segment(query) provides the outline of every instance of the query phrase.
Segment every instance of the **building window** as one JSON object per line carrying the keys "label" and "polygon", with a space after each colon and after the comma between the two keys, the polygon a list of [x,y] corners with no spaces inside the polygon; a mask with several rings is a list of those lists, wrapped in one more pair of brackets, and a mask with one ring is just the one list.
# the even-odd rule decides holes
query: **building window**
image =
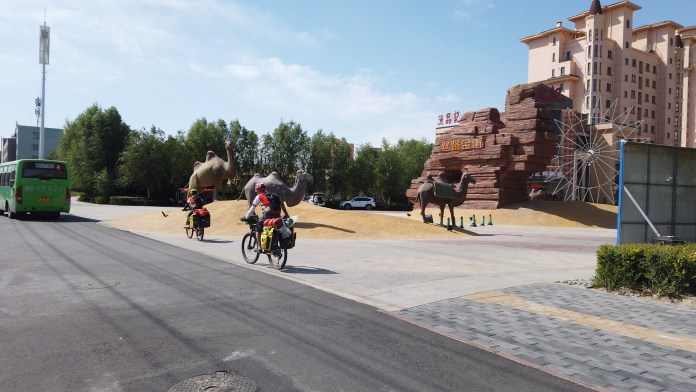
{"label": "building window", "polygon": [[[670,138],[670,134],[668,131],[667,136],[668,141]],[[651,132],[652,130],[654,127],[655,126],[651,126]]]}
{"label": "building window", "polygon": [[653,74],[657,74],[657,66],[653,66]]}
{"label": "building window", "polygon": [[592,96],[592,108],[596,108],[597,106],[597,96]]}
{"label": "building window", "polygon": [[560,83],[559,88],[562,92],[564,89],[564,83]]}
{"label": "building window", "polygon": [[671,36],[669,39],[669,46],[673,46],[673,39]]}
{"label": "building window", "polygon": [[668,89],[668,94],[671,95],[672,91],[671,87],[669,88]]}
{"label": "building window", "polygon": [[586,99],[586,107],[589,108],[589,96],[587,96]]}
{"label": "building window", "polygon": [[650,98],[653,99],[650,101],[654,104],[656,104],[656,98],[654,95]]}
{"label": "building window", "polygon": [[630,28],[630,21],[628,18],[625,22],[625,26],[627,30],[628,29]]}
{"label": "building window", "polygon": [[560,73],[561,75],[565,75],[565,67],[561,67],[560,69]]}
{"label": "building window", "polygon": [[607,99],[605,102],[605,108],[610,108],[611,106],[611,101]]}
{"label": "building window", "polygon": [[610,75],[611,77],[612,73],[612,67],[607,67],[607,75]]}
{"label": "building window", "polygon": [[636,68],[637,66],[637,61],[636,59],[632,59],[632,67]]}
{"label": "building window", "polygon": [[646,72],[650,72],[650,64],[646,63],[645,64],[645,70]]}
{"label": "building window", "polygon": [[670,65],[673,64],[673,59],[671,58],[669,58],[669,63]]}
{"label": "building window", "polygon": [[33,144],[35,145],[32,145],[32,148],[34,152],[38,151],[39,150],[39,146],[37,144]]}
{"label": "building window", "polygon": [[650,83],[649,79],[646,78],[645,81],[645,87],[650,87]]}
{"label": "building window", "polygon": [[636,83],[636,75],[632,75],[631,77],[631,81],[632,83]]}
{"label": "building window", "polygon": [[676,90],[676,98],[680,98],[680,87],[677,87]]}
{"label": "building window", "polygon": [[656,81],[653,80],[652,83],[652,88],[655,89],[656,89]]}
{"label": "building window", "polygon": [[611,83],[607,83],[606,90],[607,92],[611,92],[612,91],[612,87]]}
{"label": "building window", "polygon": [[628,49],[630,48],[630,45],[628,41],[626,41],[625,44],[625,48]]}
{"label": "building window", "polygon": [[599,45],[595,44],[593,46],[593,57],[598,57],[598,46]]}
{"label": "building window", "polygon": [[631,98],[634,99],[636,98],[636,94],[635,90],[632,90],[631,93]]}
{"label": "building window", "polygon": [[656,118],[656,113],[653,109],[651,112],[651,118],[654,119]]}
{"label": "building window", "polygon": [[672,73],[669,73],[668,75],[668,79],[670,79],[671,81],[672,77]]}
{"label": "building window", "polygon": [[626,91],[624,91],[624,98],[627,98],[628,96],[628,92]]}
{"label": "building window", "polygon": [[597,62],[593,62],[592,69],[592,73],[593,75],[598,73],[598,68],[597,64],[598,64]]}
{"label": "building window", "polygon": [[681,69],[681,61],[682,60],[678,59],[676,65],[677,65],[677,69]]}
{"label": "building window", "polygon": [[643,72],[643,61],[640,61],[639,64],[638,69],[639,67],[639,73],[642,74]]}
{"label": "building window", "polygon": [[592,91],[597,91],[597,79],[592,79]]}
{"label": "building window", "polygon": [[556,46],[557,40],[558,39],[554,36],[552,39],[552,45],[555,46]]}
{"label": "building window", "polygon": [[675,117],[674,120],[675,120],[674,122],[675,126],[678,126],[679,124],[679,117]]}
{"label": "building window", "polygon": [[627,58],[625,58],[625,65],[627,65],[628,67],[629,63],[629,59]]}
{"label": "building window", "polygon": [[628,82],[628,75],[624,75],[624,81],[627,82]]}
{"label": "building window", "polygon": [[588,79],[586,83],[586,92],[589,92],[590,90],[590,80]]}
{"label": "building window", "polygon": [[552,69],[552,72],[551,77],[555,77],[555,69]]}
{"label": "building window", "polygon": [[675,104],[675,112],[679,112],[680,108],[680,103],[678,102],[676,103]]}
{"label": "building window", "polygon": [[590,74],[591,70],[591,63],[588,62],[587,65],[587,72],[585,73]]}
{"label": "building window", "polygon": [[555,62],[556,60],[556,53],[552,53],[552,62]]}
{"label": "building window", "polygon": [[571,53],[572,52],[568,51],[566,53],[566,61],[572,60],[571,59]]}
{"label": "building window", "polygon": [[608,51],[607,55],[609,59],[613,59],[613,52],[612,50],[608,50]]}

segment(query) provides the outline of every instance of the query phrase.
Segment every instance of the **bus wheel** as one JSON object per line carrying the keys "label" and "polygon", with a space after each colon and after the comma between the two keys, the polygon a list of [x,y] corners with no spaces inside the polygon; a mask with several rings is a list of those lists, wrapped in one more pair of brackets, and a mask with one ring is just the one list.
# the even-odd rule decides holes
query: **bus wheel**
{"label": "bus wheel", "polygon": [[17,217],[17,213],[15,212],[10,211],[12,210],[8,210],[8,217],[11,219],[16,219]]}

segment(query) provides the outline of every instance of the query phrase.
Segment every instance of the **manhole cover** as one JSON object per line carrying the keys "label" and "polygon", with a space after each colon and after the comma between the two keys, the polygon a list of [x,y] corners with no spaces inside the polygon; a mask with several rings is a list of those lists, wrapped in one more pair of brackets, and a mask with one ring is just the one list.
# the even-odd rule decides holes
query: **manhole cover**
{"label": "manhole cover", "polygon": [[221,371],[209,374],[193,377],[182,381],[171,387],[167,392],[254,392],[258,390],[254,381],[248,378]]}

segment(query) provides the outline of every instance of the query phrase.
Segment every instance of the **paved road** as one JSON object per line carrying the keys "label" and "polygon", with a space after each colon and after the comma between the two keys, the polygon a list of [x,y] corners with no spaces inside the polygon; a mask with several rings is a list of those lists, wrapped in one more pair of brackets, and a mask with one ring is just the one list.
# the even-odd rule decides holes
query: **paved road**
{"label": "paved road", "polygon": [[[218,378],[218,372],[257,385],[260,391],[434,391],[475,390],[528,392],[587,390],[577,384],[516,363],[469,345],[455,343],[445,335],[433,333],[374,308],[277,276],[263,274],[240,263],[225,261],[127,232],[105,227],[78,215],[78,208],[60,221],[0,218],[0,236],[5,244],[0,255],[0,391],[163,391],[201,377]],[[215,239],[208,244],[234,244]],[[201,390],[186,387],[176,391]]]}
{"label": "paved road", "polygon": [[[296,281],[379,308],[385,313],[526,365],[588,385],[598,390],[635,391],[695,391],[696,384],[696,329],[693,325],[696,310],[641,298],[626,297],[556,282],[577,279],[589,279],[594,272],[596,248],[602,243],[615,243],[615,231],[602,229],[571,229],[501,226],[475,227],[476,236],[456,241],[306,241],[299,235],[298,246],[290,252],[287,270],[278,272],[264,266],[261,261],[250,268]],[[182,237],[139,233],[162,242],[209,255],[236,265],[245,265],[239,254],[239,240],[235,238],[212,238],[202,244]]]}

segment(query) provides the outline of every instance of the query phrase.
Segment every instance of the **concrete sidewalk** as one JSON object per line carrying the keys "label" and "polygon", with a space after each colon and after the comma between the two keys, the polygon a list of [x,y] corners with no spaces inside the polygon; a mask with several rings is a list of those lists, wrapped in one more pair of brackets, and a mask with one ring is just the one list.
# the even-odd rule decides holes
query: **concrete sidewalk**
{"label": "concrete sidewalk", "polygon": [[[384,312],[431,330],[598,390],[637,391],[695,391],[696,386],[696,329],[691,321],[696,317],[696,310],[642,298],[626,297],[558,282],[592,278],[595,266],[595,253],[599,245],[615,243],[615,230],[500,226],[469,228],[477,235],[456,241],[421,240],[403,241],[335,241],[303,240],[300,230],[297,246],[289,252],[286,270],[274,271],[262,257],[255,265],[246,265],[241,256],[241,238],[207,238],[202,242],[177,235],[137,233],[147,237],[214,257],[224,261],[286,278],[373,306]],[[88,218],[146,212],[147,207],[124,207],[104,206],[109,211],[97,213],[98,208],[74,203],[73,213]]]}

